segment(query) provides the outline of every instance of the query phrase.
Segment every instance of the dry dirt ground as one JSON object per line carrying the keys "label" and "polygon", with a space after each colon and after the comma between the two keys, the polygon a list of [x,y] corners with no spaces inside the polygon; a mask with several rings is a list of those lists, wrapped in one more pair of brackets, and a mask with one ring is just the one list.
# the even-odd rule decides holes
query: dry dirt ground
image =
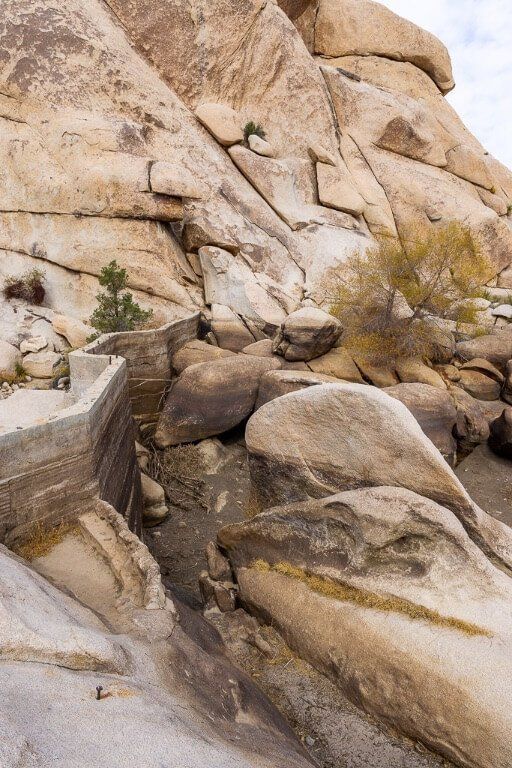
{"label": "dry dirt ground", "polygon": [[478,447],[458,465],[455,472],[458,477],[476,503],[487,512],[508,525],[512,527],[512,462],[494,454],[485,443]]}
{"label": "dry dirt ground", "polygon": [[[255,620],[240,609],[233,613],[207,612],[206,617],[222,637],[232,660],[250,674],[288,720],[320,768],[437,768],[451,764],[428,752],[422,747],[386,730],[359,711],[325,677],[293,655],[272,627],[259,627]],[[218,529],[228,523],[238,521],[251,513],[250,486],[246,455],[241,432],[234,432],[214,449],[215,457],[205,461],[192,446],[185,451],[179,449],[169,463],[174,471],[183,473],[184,485],[175,477],[168,487],[169,497],[174,500],[169,517],[162,525],[145,531],[145,540],[161,567],[166,587],[191,608],[201,610],[198,576],[206,566],[204,548],[208,542],[215,539]]]}

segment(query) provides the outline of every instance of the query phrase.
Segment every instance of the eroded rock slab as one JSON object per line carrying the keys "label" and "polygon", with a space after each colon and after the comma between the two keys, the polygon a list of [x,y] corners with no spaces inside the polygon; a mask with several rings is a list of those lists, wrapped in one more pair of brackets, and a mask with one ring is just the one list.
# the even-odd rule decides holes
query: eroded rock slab
{"label": "eroded rock slab", "polygon": [[509,577],[493,567],[449,510],[406,489],[379,487],[343,493],[319,500],[276,507],[245,522],[226,527],[219,533],[219,543],[228,554],[235,570],[243,601],[256,613],[278,628],[297,653],[333,679],[357,706],[467,768],[505,768],[511,760],[512,720],[508,703],[508,688],[512,681],[510,655],[512,582]]}

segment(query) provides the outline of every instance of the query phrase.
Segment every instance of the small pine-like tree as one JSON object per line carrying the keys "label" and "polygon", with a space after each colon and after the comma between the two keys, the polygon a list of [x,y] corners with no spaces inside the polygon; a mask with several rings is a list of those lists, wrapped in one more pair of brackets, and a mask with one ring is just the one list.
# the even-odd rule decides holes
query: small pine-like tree
{"label": "small pine-like tree", "polygon": [[90,324],[101,333],[105,333],[125,331],[132,331],[146,324],[152,316],[152,310],[143,310],[138,304],[134,302],[132,294],[125,291],[127,285],[128,275],[126,270],[121,268],[114,259],[100,271],[99,282],[106,290],[96,296],[99,305],[94,312],[90,319]]}
{"label": "small pine-like tree", "polygon": [[400,240],[393,238],[382,238],[377,247],[364,254],[355,253],[344,265],[334,284],[331,311],[344,325],[344,345],[354,353],[385,363],[397,358],[417,355],[429,357],[435,353],[432,319],[438,318],[473,324],[477,323],[477,305],[471,301],[483,296],[482,287],[493,274],[492,266],[479,247],[468,228],[456,222],[451,222],[441,227],[429,230],[419,227],[404,234]]}

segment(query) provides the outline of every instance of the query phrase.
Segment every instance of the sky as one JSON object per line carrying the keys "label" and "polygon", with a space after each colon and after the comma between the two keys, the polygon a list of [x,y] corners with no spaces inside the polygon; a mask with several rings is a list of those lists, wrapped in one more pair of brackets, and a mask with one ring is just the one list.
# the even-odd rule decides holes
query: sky
{"label": "sky", "polygon": [[448,47],[452,60],[456,87],[447,97],[467,126],[492,154],[512,169],[512,0],[379,0],[387,7],[434,33]]}

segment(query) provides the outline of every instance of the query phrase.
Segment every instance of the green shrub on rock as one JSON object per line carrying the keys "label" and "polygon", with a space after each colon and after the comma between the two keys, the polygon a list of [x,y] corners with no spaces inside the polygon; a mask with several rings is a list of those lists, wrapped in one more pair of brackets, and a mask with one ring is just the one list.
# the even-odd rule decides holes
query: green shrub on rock
{"label": "green shrub on rock", "polygon": [[266,133],[261,125],[257,124],[251,121],[245,125],[244,130],[244,137],[247,144],[250,135],[256,135],[263,140],[266,139]]}

